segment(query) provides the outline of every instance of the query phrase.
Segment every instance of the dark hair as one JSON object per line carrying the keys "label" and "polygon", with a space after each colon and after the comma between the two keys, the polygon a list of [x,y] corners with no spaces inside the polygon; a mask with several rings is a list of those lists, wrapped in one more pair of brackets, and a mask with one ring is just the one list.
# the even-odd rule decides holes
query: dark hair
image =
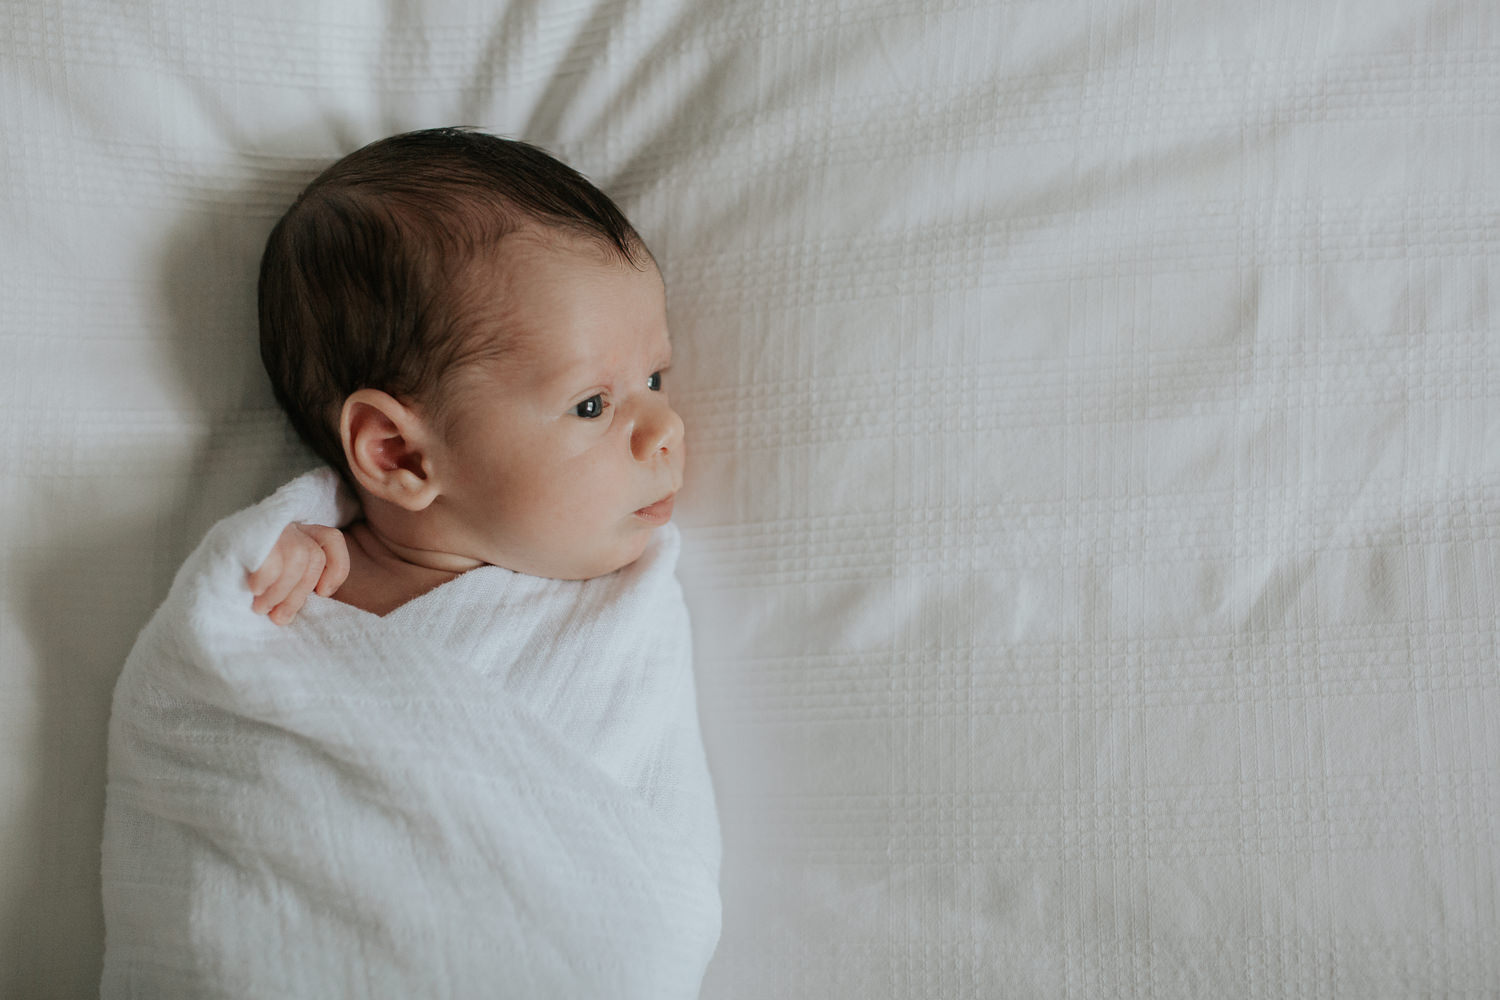
{"label": "dark hair", "polygon": [[640,237],[614,203],[583,176],[535,146],[463,128],[440,128],[399,134],[370,144],[340,159],[309,184],[272,230],[261,261],[258,296],[261,355],[276,397],[303,441],[348,479],[349,474],[338,429],[339,413],[347,396],[360,388],[376,388],[405,401],[436,401],[443,376],[497,346],[468,335],[474,324],[464,293],[466,268],[503,236],[534,224],[592,239],[633,266],[642,267],[651,258]]}

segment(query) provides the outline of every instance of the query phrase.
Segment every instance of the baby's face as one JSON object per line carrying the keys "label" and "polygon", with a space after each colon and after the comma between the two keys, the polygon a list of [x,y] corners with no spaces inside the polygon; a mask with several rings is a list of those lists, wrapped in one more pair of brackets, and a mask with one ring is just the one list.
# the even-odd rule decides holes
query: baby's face
{"label": "baby's face", "polygon": [[671,356],[661,277],[653,265],[642,271],[572,239],[515,236],[502,245],[503,268],[492,269],[495,327],[509,347],[500,358],[480,362],[457,376],[443,453],[446,487],[437,501],[464,539],[465,554],[515,571],[552,578],[581,579],[604,575],[640,557],[654,528],[668,522],[684,468],[684,425],[668,401],[666,370]]}

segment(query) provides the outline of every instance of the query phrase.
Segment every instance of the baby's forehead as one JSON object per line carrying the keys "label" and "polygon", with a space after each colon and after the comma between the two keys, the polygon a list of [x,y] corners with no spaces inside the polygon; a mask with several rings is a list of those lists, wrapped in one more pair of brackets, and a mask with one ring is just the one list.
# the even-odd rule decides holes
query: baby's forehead
{"label": "baby's forehead", "polygon": [[610,247],[570,233],[530,233],[502,239],[476,260],[457,291],[471,357],[503,360],[509,370],[525,369],[540,378],[561,370],[595,366],[615,355],[635,362],[637,354],[670,352],[662,279],[652,260],[628,261]]}
{"label": "baby's forehead", "polygon": [[577,261],[601,266],[620,265],[655,271],[655,263],[648,253],[640,253],[641,261],[627,260],[618,248],[601,235],[564,224],[533,220],[527,220],[486,241],[480,256],[498,265],[524,259],[528,260],[545,259]]}
{"label": "baby's forehead", "polygon": [[478,293],[517,299],[534,282],[566,279],[592,281],[626,274],[646,276],[659,287],[663,280],[653,258],[644,249],[633,258],[626,258],[618,248],[594,234],[580,233],[566,227],[529,224],[470,248],[457,268],[457,285]]}

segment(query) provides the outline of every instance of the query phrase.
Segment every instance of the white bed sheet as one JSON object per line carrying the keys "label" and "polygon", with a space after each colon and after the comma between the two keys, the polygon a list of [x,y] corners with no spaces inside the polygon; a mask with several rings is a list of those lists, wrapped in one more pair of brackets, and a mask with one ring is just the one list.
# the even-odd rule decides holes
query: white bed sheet
{"label": "white bed sheet", "polygon": [[1500,9],[1481,1],[839,0],[525,0],[518,2],[28,3],[0,6],[0,411],[11,447],[0,500],[0,996],[87,996],[99,974],[98,846],[108,694],[130,641],[205,528],[308,464],[283,431],[254,349],[253,271],[269,225],[318,166],[366,140],[413,127],[467,122],[544,144],[616,194],[663,264],[679,359],[673,376],[694,456],[680,511],[706,733],[726,830],[724,937],[705,986],[706,998],[1500,996],[1500,631],[1497,627],[1500,448]]}

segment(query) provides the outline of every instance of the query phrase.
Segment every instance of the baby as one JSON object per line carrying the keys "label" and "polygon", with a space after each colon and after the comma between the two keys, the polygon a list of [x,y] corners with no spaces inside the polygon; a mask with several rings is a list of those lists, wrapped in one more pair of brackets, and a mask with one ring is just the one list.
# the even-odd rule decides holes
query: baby
{"label": "baby", "polygon": [[667,522],[682,478],[684,427],[665,394],[670,355],[661,278],[641,238],[610,200],[571,169],[532,147],[466,131],[436,130],[393,137],[346,157],[314,182],[272,232],[262,264],[260,294],[262,354],[278,400],[305,441],[345,478],[357,494],[365,517],[340,534],[314,526],[290,525],[265,563],[249,577],[255,610],[284,625],[312,591],[380,615],[478,565],[495,565],[538,576],[581,580],[609,573],[639,558],[653,529]]}
{"label": "baby", "polygon": [[[334,471],[305,476],[211,531],[134,648],[115,691],[103,874],[107,931],[105,989],[283,996],[421,994],[476,995],[693,997],[718,936],[718,829],[696,715],[685,607],[673,575],[679,535],[669,522],[684,470],[684,428],[665,391],[671,356],[661,277],[643,241],[616,206],[581,175],[534,147],[466,129],[435,129],[389,137],[348,155],[312,182],[271,232],[262,261],[259,294],[262,355],[276,396],[300,435]],[[334,497],[352,492],[361,513],[342,528]],[[248,576],[253,609],[284,629],[235,609]]]}

